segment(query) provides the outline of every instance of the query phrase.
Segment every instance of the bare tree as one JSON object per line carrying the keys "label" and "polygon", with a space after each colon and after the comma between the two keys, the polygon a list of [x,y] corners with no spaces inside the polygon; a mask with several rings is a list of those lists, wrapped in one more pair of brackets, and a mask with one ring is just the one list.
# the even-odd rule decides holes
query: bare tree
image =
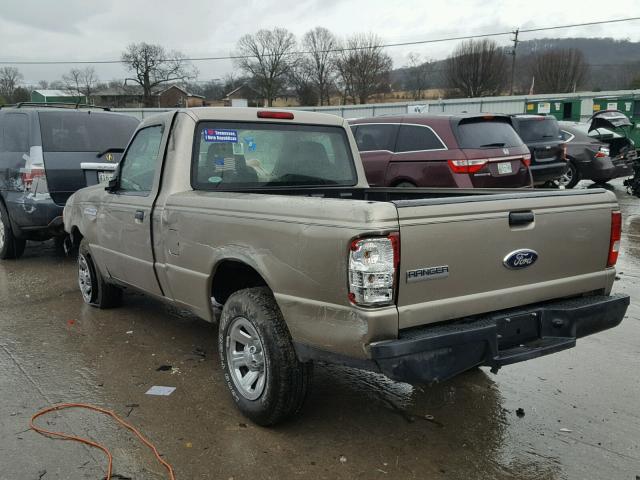
{"label": "bare tree", "polygon": [[499,94],[506,83],[506,58],[504,52],[494,41],[487,39],[477,41],[471,40],[463,42],[457,46],[453,53],[445,62],[445,76],[448,87],[458,94],[467,97],[475,97]]}
{"label": "bare tree", "polygon": [[582,85],[586,77],[588,67],[583,54],[579,49],[555,49],[546,51],[535,55],[531,63],[531,74],[535,80],[535,93],[560,93],[573,92]]}
{"label": "bare tree", "polygon": [[303,106],[312,106],[318,104],[320,96],[320,89],[317,87],[314,74],[307,61],[300,61],[292,70],[290,76],[290,81],[296,94],[299,104]]}
{"label": "bare tree", "polygon": [[122,61],[134,76],[126,79],[125,83],[130,80],[138,84],[142,87],[145,106],[153,106],[153,95],[158,87],[164,84],[172,82],[183,82],[196,77],[196,71],[180,52],[168,52],[162,46],[149,44],[143,42],[130,44],[122,55]]}
{"label": "bare tree", "polygon": [[45,80],[39,80],[37,84],[38,88],[41,89],[48,89],[49,87],[49,82]]}
{"label": "bare tree", "polygon": [[408,56],[408,62],[405,68],[407,69],[407,80],[406,85],[411,92],[414,100],[421,99],[424,91],[428,86],[428,84],[431,67],[430,62],[423,62],[419,54],[411,52]]}
{"label": "bare tree", "polygon": [[244,72],[251,77],[257,89],[267,102],[268,106],[272,106],[274,100],[283,88],[286,80],[297,60],[293,55],[296,44],[294,35],[286,29],[275,27],[272,31],[263,29],[252,35],[248,34],[241,37],[237,44],[237,51],[235,55],[239,57],[236,61],[236,65]]}
{"label": "bare tree", "polygon": [[98,80],[94,67],[87,67],[84,69],[72,69],[61,77],[67,90],[77,96],[85,96],[88,102],[97,89]]}
{"label": "bare tree", "polygon": [[0,68],[0,94],[6,101],[11,102],[15,101],[14,98],[14,93],[24,78],[18,69],[14,67],[5,66],[5,67]]}
{"label": "bare tree", "polygon": [[305,34],[302,41],[303,49],[307,52],[302,60],[302,66],[306,70],[317,90],[317,95],[320,105],[330,105],[330,94],[336,72],[336,58],[337,54],[335,50],[338,48],[338,41],[334,34],[327,29],[322,27],[316,27]]}
{"label": "bare tree", "polygon": [[336,66],[343,93],[343,100],[350,98],[354,101],[362,104],[366,103],[369,97],[375,93],[388,90],[389,86],[389,76],[392,66],[392,60],[383,50],[381,46],[382,42],[375,34],[357,34],[347,39],[336,61]]}

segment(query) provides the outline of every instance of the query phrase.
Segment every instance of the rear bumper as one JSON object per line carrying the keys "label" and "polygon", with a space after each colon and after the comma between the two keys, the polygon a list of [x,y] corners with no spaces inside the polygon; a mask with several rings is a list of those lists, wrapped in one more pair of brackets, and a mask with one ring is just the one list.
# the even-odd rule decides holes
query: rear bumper
{"label": "rear bumper", "polygon": [[62,218],[63,206],[57,205],[48,194],[40,194],[36,195],[26,194],[22,192],[5,192],[5,201],[14,233],[17,237],[22,238],[36,240],[41,240],[64,233],[63,231]]}
{"label": "rear bumper", "polygon": [[540,184],[555,180],[561,177],[565,172],[567,168],[567,161],[560,161],[558,162],[553,162],[533,164],[529,167],[535,184]]}
{"label": "rear bumper", "polygon": [[594,161],[583,164],[579,163],[576,164],[580,172],[581,179],[590,179],[594,181],[607,181],[615,178],[631,176],[633,175],[633,160],[621,159],[613,160],[608,157],[599,161]]}
{"label": "rear bumper", "polygon": [[526,308],[491,314],[478,319],[436,326],[414,328],[400,332],[399,339],[373,343],[370,347],[371,357],[381,372],[392,379],[412,383],[428,383],[445,380],[476,366],[489,366],[495,371],[505,365],[520,362],[574,347],[576,339],[614,327],[622,321],[630,301],[627,295],[585,297],[530,306]]}

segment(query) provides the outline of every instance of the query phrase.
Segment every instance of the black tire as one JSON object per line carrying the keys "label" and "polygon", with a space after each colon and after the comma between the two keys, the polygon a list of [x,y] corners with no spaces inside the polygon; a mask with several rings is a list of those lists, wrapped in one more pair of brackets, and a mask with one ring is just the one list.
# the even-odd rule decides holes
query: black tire
{"label": "black tire", "polygon": [[558,180],[558,184],[566,189],[571,189],[576,186],[581,179],[580,173],[579,172],[573,161],[567,161],[568,167],[566,173]]}
{"label": "black tire", "polygon": [[416,188],[416,185],[410,182],[406,181],[402,181],[395,185],[396,188]]}
{"label": "black tire", "polygon": [[[271,291],[265,287],[258,287],[238,291],[231,295],[224,305],[219,326],[218,348],[225,381],[237,406],[242,413],[256,424],[270,427],[299,413],[307,396],[312,376],[312,364],[299,362],[288,329]],[[247,378],[252,369],[245,366],[232,369],[228,358],[233,352],[252,358],[253,374],[261,377],[248,387],[256,386],[251,394],[237,385]],[[232,340],[231,335],[238,329],[250,335],[245,338],[251,339],[256,332],[258,341],[251,343],[254,350],[247,346],[248,339],[244,343]],[[255,361],[256,353],[260,360]],[[239,346],[244,348],[237,352]]]}
{"label": "black tire", "polygon": [[[96,267],[88,248],[87,242],[83,239],[80,245],[78,255],[78,281],[80,290],[84,301],[90,305],[102,309],[114,308],[122,305],[123,290],[106,282]],[[86,288],[88,283],[89,289]]]}
{"label": "black tire", "polygon": [[26,245],[26,240],[17,238],[14,236],[8,213],[3,203],[0,200],[0,259],[17,259],[21,257],[24,252]]}

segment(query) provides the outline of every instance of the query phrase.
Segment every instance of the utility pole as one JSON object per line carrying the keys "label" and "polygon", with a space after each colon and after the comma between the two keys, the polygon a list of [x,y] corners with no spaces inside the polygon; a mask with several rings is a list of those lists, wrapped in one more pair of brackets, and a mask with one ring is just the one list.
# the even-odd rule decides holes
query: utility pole
{"label": "utility pole", "polygon": [[510,85],[510,95],[513,95],[514,84],[515,74],[516,52],[518,43],[519,27],[513,32],[514,38],[512,39],[513,43],[513,48],[511,52],[512,58],[511,78]]}

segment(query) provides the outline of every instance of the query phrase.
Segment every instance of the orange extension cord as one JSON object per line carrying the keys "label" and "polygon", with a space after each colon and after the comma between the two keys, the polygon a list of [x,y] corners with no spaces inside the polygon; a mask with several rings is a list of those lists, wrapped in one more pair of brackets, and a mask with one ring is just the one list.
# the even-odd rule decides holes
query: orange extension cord
{"label": "orange extension cord", "polygon": [[170,480],[175,480],[173,469],[171,465],[162,459],[155,446],[148,440],[134,427],[122,419],[112,411],[88,404],[76,403],[63,403],[46,408],[39,411],[33,415],[30,421],[30,428],[39,433],[45,435],[79,442],[101,450],[104,452],[108,460],[108,465],[107,474],[104,480],[111,480],[113,459],[109,450],[101,444],[84,438],[71,435],[61,432],[48,431],[35,425],[34,423],[36,419],[50,412],[73,408],[81,408],[96,411],[109,416],[116,420],[120,424],[135,434],[141,442],[151,449],[159,462],[165,467],[169,474]]}

